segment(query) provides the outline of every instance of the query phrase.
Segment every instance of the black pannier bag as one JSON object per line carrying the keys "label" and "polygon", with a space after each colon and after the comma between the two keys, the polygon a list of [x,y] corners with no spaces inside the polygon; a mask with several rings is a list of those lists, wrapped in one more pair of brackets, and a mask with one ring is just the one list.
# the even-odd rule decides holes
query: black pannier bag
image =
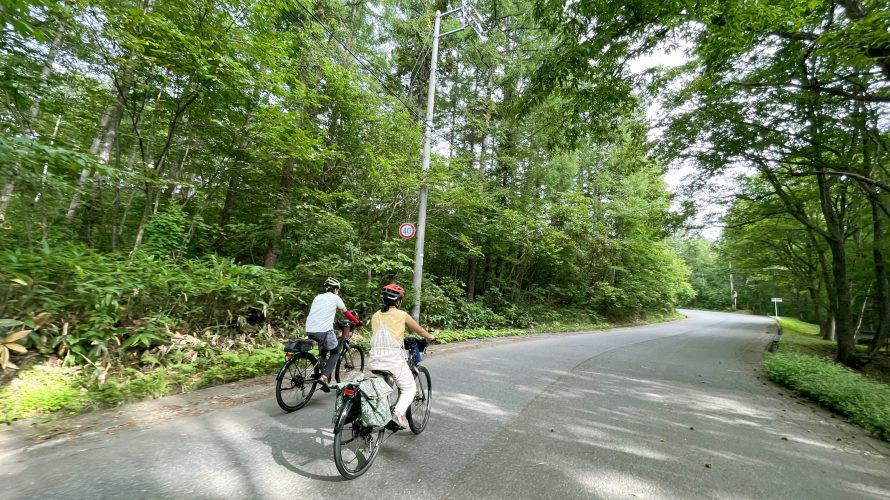
{"label": "black pannier bag", "polygon": [[300,352],[306,352],[311,350],[313,346],[313,342],[308,339],[297,339],[293,340],[289,340],[286,345],[284,349],[285,352],[295,353]]}

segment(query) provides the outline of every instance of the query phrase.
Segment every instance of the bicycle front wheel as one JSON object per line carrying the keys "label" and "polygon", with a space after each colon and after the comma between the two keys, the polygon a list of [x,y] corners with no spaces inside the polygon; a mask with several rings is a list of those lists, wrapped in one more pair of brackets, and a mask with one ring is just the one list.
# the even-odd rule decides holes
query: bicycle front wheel
{"label": "bicycle front wheel", "polygon": [[342,353],[337,362],[335,374],[335,380],[338,382],[345,381],[351,372],[356,372],[360,373],[364,371],[364,367],[365,359],[363,350],[357,346],[350,346],[350,348]]}
{"label": "bicycle front wheel", "polygon": [[360,423],[358,412],[353,411],[353,401],[347,401],[341,409],[334,431],[334,439],[333,448],[335,464],[340,474],[347,479],[353,479],[365,473],[371,466],[378,454],[386,429],[375,430]]}
{"label": "bicycle front wheel", "polygon": [[303,352],[296,354],[287,361],[276,379],[276,400],[282,409],[289,412],[295,411],[303,407],[311,398],[316,388],[317,378],[315,371],[316,360],[311,354]]}
{"label": "bicycle front wheel", "polygon": [[406,413],[406,417],[411,431],[416,434],[420,434],[426,427],[431,411],[431,379],[428,370],[422,366],[416,366],[417,372],[415,376],[416,393],[414,399],[411,404]]}

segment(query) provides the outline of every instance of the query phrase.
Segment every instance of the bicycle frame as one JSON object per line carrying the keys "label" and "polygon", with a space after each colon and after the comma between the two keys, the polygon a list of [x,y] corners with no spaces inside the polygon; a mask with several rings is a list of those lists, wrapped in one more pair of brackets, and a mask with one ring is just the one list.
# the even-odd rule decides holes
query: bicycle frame
{"label": "bicycle frame", "polygon": [[[312,353],[318,341],[307,339],[296,342],[296,347],[290,346],[295,342],[288,342],[292,352],[286,351],[284,363],[276,376],[276,399],[280,407],[286,411],[296,411],[308,403],[321,379],[325,366],[329,363],[333,363],[337,370],[330,377],[339,382],[342,374],[357,368],[364,370],[364,352],[360,347],[349,342],[351,331],[358,324],[348,321],[336,323],[341,332],[336,352],[319,349]],[[293,402],[289,402],[290,394],[298,394]],[[322,385],[322,391],[329,392],[326,386]],[[293,393],[287,392],[295,389],[299,392]]]}
{"label": "bicycle frame", "polygon": [[[341,332],[339,336],[339,340],[338,344],[339,352],[338,356],[342,357],[345,351],[353,348],[354,347],[348,340],[351,336],[351,331],[357,325],[350,320],[342,320],[337,322],[337,326],[339,327]],[[321,346],[317,346],[318,354],[314,356],[316,358],[315,367],[322,361]],[[292,357],[297,353],[286,352],[286,360]],[[319,344],[314,339],[310,339],[317,344]],[[327,351],[328,354],[333,351]]]}
{"label": "bicycle frame", "polygon": [[[362,398],[364,397],[359,389],[358,384],[349,384],[341,389],[339,395],[345,399],[337,411],[333,430],[334,438],[334,460],[340,474],[347,479],[353,479],[365,473],[371,466],[384,442],[400,429],[392,421],[381,427],[368,427],[360,423]],[[407,411],[408,426],[414,434],[420,434],[426,427],[430,412],[429,399],[431,383],[428,370],[424,367],[418,367],[418,362],[415,358],[415,348],[419,351],[425,350],[425,343],[414,338],[405,338],[406,360],[415,379],[425,378],[425,382],[419,382],[427,388],[418,387],[418,392],[423,391],[422,397],[415,396],[415,401],[422,401],[423,409],[418,415],[421,420],[413,420],[411,407]],[[359,460],[362,441],[358,442],[359,448],[353,449],[356,440],[367,441],[367,461],[363,463]],[[391,371],[371,371],[382,377],[391,386],[396,385]],[[388,402],[392,405],[394,402],[390,394]],[[358,463],[358,468],[352,467],[352,463]],[[388,435],[385,430],[391,431]]]}

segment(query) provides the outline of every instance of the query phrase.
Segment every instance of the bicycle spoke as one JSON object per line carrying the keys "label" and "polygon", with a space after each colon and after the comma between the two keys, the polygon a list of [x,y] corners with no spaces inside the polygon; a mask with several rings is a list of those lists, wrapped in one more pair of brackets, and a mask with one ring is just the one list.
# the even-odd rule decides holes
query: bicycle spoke
{"label": "bicycle spoke", "polygon": [[417,367],[417,372],[415,378],[417,390],[415,397],[410,406],[406,416],[411,430],[416,434],[422,433],[427,424],[430,415],[431,389],[430,378],[428,370],[424,367]]}
{"label": "bicycle spoke", "polygon": [[313,371],[314,359],[306,353],[300,353],[289,360],[285,366],[285,372],[276,382],[276,398],[280,407],[287,411],[294,411],[305,405],[311,397],[315,389],[315,382],[310,379],[310,371]]}
{"label": "bicycle spoke", "polygon": [[383,430],[376,430],[363,426],[354,414],[351,421],[346,421],[349,409],[345,407],[340,418],[341,426],[334,436],[334,458],[339,472],[347,479],[352,479],[359,476],[368,470],[379,451],[382,440]]}

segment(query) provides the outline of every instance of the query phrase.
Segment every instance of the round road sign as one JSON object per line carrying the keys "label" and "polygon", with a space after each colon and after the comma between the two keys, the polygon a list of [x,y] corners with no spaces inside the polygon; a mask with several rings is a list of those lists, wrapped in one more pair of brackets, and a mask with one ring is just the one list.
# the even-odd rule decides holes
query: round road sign
{"label": "round road sign", "polygon": [[414,237],[416,232],[415,226],[410,223],[403,223],[399,228],[399,233],[402,238],[406,239],[410,239]]}

